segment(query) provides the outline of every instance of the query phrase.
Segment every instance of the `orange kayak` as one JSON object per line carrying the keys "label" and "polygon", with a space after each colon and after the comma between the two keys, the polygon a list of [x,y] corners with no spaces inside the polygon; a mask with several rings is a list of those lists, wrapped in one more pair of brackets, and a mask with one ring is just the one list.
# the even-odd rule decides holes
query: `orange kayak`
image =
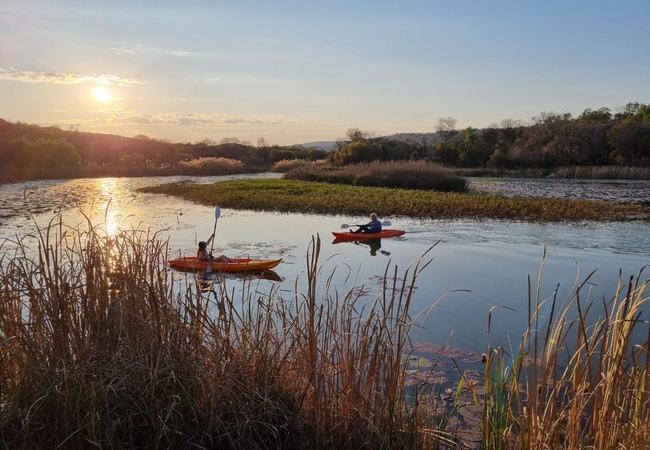
{"label": "orange kayak", "polygon": [[244,258],[231,258],[231,262],[214,262],[200,261],[194,256],[189,257],[183,257],[170,260],[169,263],[170,267],[175,269],[193,271],[205,271],[211,264],[211,269],[216,272],[233,272],[260,271],[272,269],[281,263],[283,259],[266,259]]}
{"label": "orange kayak", "polygon": [[331,232],[337,240],[348,240],[353,241],[365,239],[370,239],[385,238],[399,236],[405,234],[405,230],[391,229],[383,229],[377,233],[354,233],[348,232]]}

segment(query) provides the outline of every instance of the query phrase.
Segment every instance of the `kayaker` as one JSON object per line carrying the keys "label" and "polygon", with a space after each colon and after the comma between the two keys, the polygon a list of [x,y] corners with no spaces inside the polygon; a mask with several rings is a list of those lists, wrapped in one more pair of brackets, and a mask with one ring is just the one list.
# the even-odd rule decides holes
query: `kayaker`
{"label": "kayaker", "polygon": [[212,254],[207,251],[207,246],[214,238],[214,232],[207,241],[201,241],[198,243],[197,258],[200,261],[228,262],[231,262],[231,259],[224,255],[221,255],[215,258]]}
{"label": "kayaker", "polygon": [[364,225],[359,225],[357,230],[351,230],[349,231],[356,234],[361,232],[366,233],[377,233],[381,232],[382,228],[381,221],[378,221],[377,214],[373,212],[370,215],[370,222]]}

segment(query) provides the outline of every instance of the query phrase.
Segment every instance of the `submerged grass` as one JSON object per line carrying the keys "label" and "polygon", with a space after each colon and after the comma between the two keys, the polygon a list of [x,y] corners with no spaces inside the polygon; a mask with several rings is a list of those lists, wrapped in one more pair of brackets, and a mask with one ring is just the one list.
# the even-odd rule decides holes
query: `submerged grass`
{"label": "submerged grass", "polygon": [[[555,295],[542,299],[538,287],[529,281],[528,329],[517,352],[489,349],[481,382],[463,373],[456,387],[451,408],[442,407],[434,379],[407,390],[411,356],[411,299],[418,277],[428,265],[425,254],[402,274],[387,265],[380,292],[370,295],[362,285],[340,294],[332,286],[334,273],[326,277],[319,264],[320,240],[312,240],[306,259],[306,284],[285,298],[275,289],[263,295],[251,282],[236,291],[218,277],[207,291],[192,277],[173,277],[167,266],[168,245],[155,233],[144,230],[121,231],[113,237],[97,226],[69,228],[58,218],[32,236],[0,244],[5,253],[0,258],[0,446],[7,448],[203,448],[238,449],[415,449],[471,447],[475,438],[459,425],[466,407],[462,395],[467,394],[478,410],[479,446],[485,449],[521,449],[646,448],[650,440],[650,329],[642,311],[649,299],[649,281],[640,274],[620,283],[612,299],[603,299],[601,317],[589,317],[594,305],[585,299],[586,278],[566,305],[559,304]],[[642,344],[637,338],[642,325],[649,339]]]}
{"label": "submerged grass", "polygon": [[143,188],[142,191],[172,195],[207,205],[219,204],[221,207],[250,210],[328,214],[365,215],[372,210],[382,217],[401,216],[438,219],[502,219],[546,222],[563,221],[618,221],[634,219],[649,219],[650,211],[647,206],[641,205],[579,199],[543,198],[529,197],[523,198],[467,193],[447,193],[418,190],[380,188],[278,179],[248,179],[223,181],[207,185],[187,183],[168,184]]}

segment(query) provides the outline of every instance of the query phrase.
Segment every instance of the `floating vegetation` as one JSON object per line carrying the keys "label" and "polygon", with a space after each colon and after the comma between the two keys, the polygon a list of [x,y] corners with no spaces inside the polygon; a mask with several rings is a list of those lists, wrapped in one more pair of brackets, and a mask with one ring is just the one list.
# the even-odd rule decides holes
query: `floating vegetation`
{"label": "floating vegetation", "polygon": [[218,204],[225,208],[301,213],[326,214],[367,215],[367,211],[374,211],[381,217],[401,216],[436,219],[494,219],[542,222],[577,221],[604,221],[649,220],[650,210],[645,205],[591,200],[563,198],[515,197],[469,193],[448,193],[417,190],[395,189],[276,179],[239,179],[202,185],[184,184],[169,184],[140,188],[144,192],[172,195],[206,205]]}

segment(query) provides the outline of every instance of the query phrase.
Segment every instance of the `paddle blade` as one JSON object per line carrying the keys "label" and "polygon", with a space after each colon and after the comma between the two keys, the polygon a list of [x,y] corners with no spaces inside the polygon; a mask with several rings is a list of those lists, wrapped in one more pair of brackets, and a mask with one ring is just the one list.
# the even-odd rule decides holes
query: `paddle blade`
{"label": "paddle blade", "polygon": [[215,219],[219,219],[221,215],[221,210],[219,206],[217,205],[215,208]]}
{"label": "paddle blade", "polygon": [[341,229],[346,229],[350,227],[350,225],[348,224],[342,224],[341,227]]}

